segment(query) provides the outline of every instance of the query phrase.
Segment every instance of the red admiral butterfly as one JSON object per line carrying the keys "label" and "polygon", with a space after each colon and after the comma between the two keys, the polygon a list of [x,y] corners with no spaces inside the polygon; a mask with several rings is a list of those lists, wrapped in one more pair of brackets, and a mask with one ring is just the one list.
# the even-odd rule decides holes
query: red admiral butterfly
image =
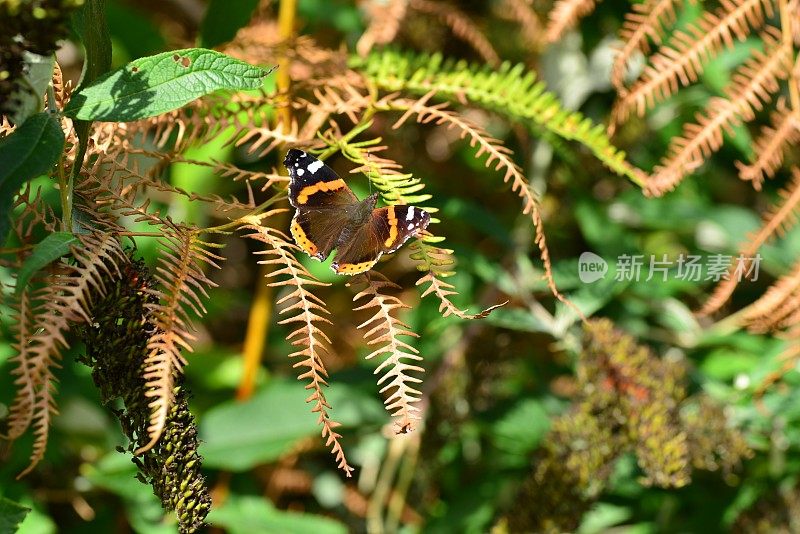
{"label": "red admiral butterfly", "polygon": [[296,212],[292,220],[291,232],[297,244],[310,256],[320,261],[326,260],[333,249],[337,250],[334,263],[330,267],[338,274],[355,275],[369,270],[384,253],[392,253],[401,247],[408,239],[427,227],[430,222],[430,214],[420,208],[406,205],[398,205],[376,208],[377,192],[360,201],[342,179],[329,167],[306,152],[290,149],[283,162],[290,174],[289,199]]}

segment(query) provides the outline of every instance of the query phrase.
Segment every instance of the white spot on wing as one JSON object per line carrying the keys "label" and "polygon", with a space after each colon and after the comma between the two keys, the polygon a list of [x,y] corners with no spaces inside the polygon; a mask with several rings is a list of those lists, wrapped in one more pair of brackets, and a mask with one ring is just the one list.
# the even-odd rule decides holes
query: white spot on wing
{"label": "white spot on wing", "polygon": [[317,160],[313,161],[308,167],[308,171],[312,174],[314,174],[325,164],[321,161]]}
{"label": "white spot on wing", "polygon": [[409,208],[406,218],[407,221],[411,221],[413,219],[414,213],[414,206],[410,207]]}
{"label": "white spot on wing", "polygon": [[408,231],[409,230],[412,230],[414,228],[414,224],[413,223],[409,223],[407,226]]}
{"label": "white spot on wing", "polygon": [[304,172],[305,172],[304,169],[300,168],[296,170],[298,176],[303,176]]}
{"label": "white spot on wing", "polygon": [[302,157],[306,157],[306,153],[304,151],[300,151],[300,156]]}

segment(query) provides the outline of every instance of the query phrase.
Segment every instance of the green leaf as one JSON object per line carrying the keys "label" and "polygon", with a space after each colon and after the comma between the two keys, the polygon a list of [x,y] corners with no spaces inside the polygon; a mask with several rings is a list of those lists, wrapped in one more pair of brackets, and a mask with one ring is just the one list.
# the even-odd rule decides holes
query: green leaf
{"label": "green leaf", "polygon": [[20,295],[30,279],[34,274],[47,265],[70,252],[70,245],[77,243],[78,239],[69,232],[55,232],[46,237],[39,243],[35,247],[32,253],[26,260],[20,269],[17,280],[15,291],[15,295]]}
{"label": "green leaf", "polygon": [[54,55],[43,56],[26,51],[22,53],[25,66],[23,77],[23,83],[19,84],[17,89],[11,96],[11,101],[15,100],[20,103],[14,106],[10,119],[13,124],[23,124],[27,118],[43,109],[43,96],[52,78],[55,59]]}
{"label": "green leaf", "polygon": [[200,30],[201,42],[204,47],[213,47],[229,41],[234,37],[239,29],[247,24],[258,4],[258,0],[240,0],[234,3],[227,0],[210,0]]}
{"label": "green leaf", "polygon": [[0,247],[4,244],[10,225],[11,214],[10,213],[14,198],[24,183],[42,174],[47,173],[58,160],[64,148],[64,134],[57,120],[47,113],[39,113],[32,116],[14,132],[0,141]]}
{"label": "green leaf", "polygon": [[230,402],[219,405],[207,413],[202,420],[200,431],[201,439],[200,452],[204,458],[204,466],[241,471],[258,464],[275,460],[290,449],[297,440],[318,433],[315,417],[309,412],[305,402],[306,393],[301,383],[273,382],[246,402]]}
{"label": "green leaf", "polygon": [[4,497],[0,497],[0,532],[5,533],[16,532],[28,513],[32,510]]}
{"label": "green leaf", "polygon": [[280,532],[287,534],[302,534],[310,532],[317,534],[342,534],[347,532],[346,527],[342,524],[327,518],[303,513],[282,511],[275,508],[266,498],[251,496],[241,496],[231,495],[222,507],[213,509],[208,518],[210,523],[216,526],[223,527],[231,534],[263,534]]}
{"label": "green leaf", "polygon": [[126,122],[154,116],[179,108],[195,99],[217,90],[225,89],[232,90],[257,89],[262,85],[263,79],[270,71],[249,64],[214,51],[200,48],[194,48],[163,53],[135,60],[125,66],[101,77],[92,84],[77,91],[64,110],[66,115],[77,119]]}
{"label": "green leaf", "polygon": [[491,431],[492,440],[498,449],[510,453],[519,457],[522,466],[528,462],[527,454],[536,448],[549,429],[550,423],[548,414],[538,399],[523,399],[492,424]]}
{"label": "green leaf", "polygon": [[[204,458],[204,466],[237,471],[242,471],[257,465],[275,460],[288,452],[299,439],[320,434],[316,415],[310,412],[310,407],[305,401],[308,393],[300,382],[274,380],[246,402],[231,401],[217,406],[209,411],[202,419],[200,429],[201,442],[200,452]],[[346,426],[354,426],[369,423],[384,423],[387,416],[380,403],[375,397],[342,383],[336,383],[325,391],[333,408],[332,417]]]}

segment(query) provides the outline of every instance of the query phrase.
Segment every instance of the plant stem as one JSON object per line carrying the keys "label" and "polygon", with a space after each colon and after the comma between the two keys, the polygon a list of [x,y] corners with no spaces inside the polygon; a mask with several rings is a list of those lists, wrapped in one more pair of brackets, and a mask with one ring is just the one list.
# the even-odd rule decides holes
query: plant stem
{"label": "plant stem", "polygon": [[[59,158],[57,176],[58,181],[62,212],[62,222],[63,230],[67,232],[72,232],[72,213],[73,191],[73,181],[72,177],[66,177],[64,172],[63,157],[63,153]],[[56,102],[55,91],[51,82],[47,88],[47,103],[48,111],[58,117],[58,111],[55,102]]]}

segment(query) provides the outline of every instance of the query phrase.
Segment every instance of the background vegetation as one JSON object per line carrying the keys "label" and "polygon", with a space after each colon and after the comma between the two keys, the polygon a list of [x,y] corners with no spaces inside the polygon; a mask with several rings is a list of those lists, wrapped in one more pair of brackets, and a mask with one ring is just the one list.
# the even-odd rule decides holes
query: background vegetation
{"label": "background vegetation", "polygon": [[[503,0],[443,3],[424,0],[173,3],[114,1],[104,3],[113,69],[157,53],[201,45],[264,68],[280,65],[259,90],[214,92],[177,110],[132,116],[160,105],[158,99],[87,112],[75,97],[84,53],[92,59],[97,2],[34,2],[47,16],[9,18],[6,46],[3,66],[14,81],[16,46],[47,55],[63,35],[50,101],[66,138],[65,149],[29,183],[0,193],[15,200],[10,236],[2,251],[0,375],[0,532],[175,532],[209,528],[227,532],[606,532],[797,531],[800,523],[800,412],[797,338],[800,235],[793,225],[800,187],[796,162],[800,24],[797,1],[606,2]],[[313,150],[346,179],[360,199],[376,189],[385,203],[409,203],[430,208],[438,222],[366,277],[339,277],[289,244],[284,175],[279,166],[290,145]],[[756,281],[682,280],[674,263],[666,279],[615,280],[614,262],[622,255],[663,257],[761,256]],[[66,234],[61,258],[32,277],[30,261],[44,238],[58,229]],[[590,250],[612,266],[604,279],[588,285],[578,279],[579,256]],[[20,102],[5,99],[0,134],[8,142]],[[88,67],[80,90],[107,70]],[[0,2],[8,14],[24,12],[26,3]],[[63,197],[70,176],[74,180],[75,207]],[[188,51],[174,62],[199,60]]]}

